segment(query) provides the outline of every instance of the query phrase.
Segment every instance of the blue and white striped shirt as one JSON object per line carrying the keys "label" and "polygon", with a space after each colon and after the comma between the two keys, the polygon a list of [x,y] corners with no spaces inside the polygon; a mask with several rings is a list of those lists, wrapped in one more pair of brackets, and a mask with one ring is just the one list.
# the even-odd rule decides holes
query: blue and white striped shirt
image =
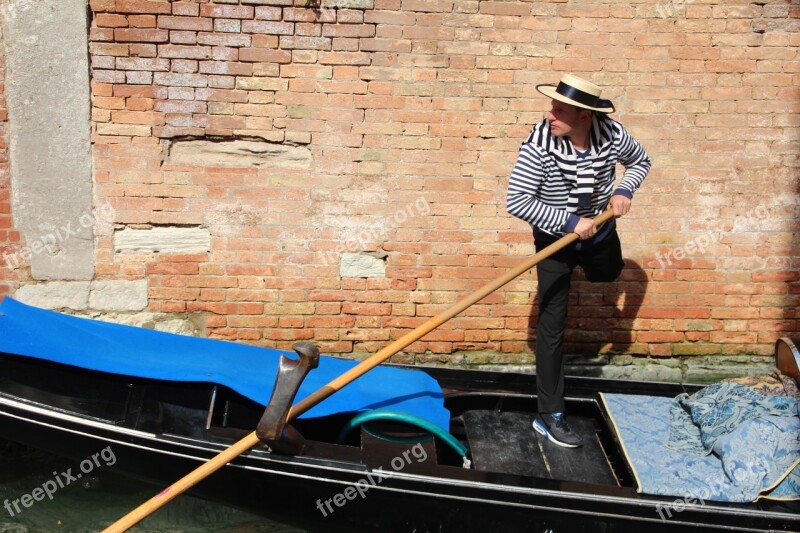
{"label": "blue and white striped shirt", "polygon": [[[534,229],[556,237],[572,232],[581,217],[595,217],[604,211],[612,194],[621,194],[631,198],[646,177],[651,165],[645,150],[627,131],[622,124],[604,115],[595,114],[593,118],[590,153],[585,157],[580,157],[567,137],[554,137],[551,133],[548,120],[544,120],[534,126],[528,138],[522,143],[518,157],[510,178],[507,195],[507,212],[531,224]],[[617,162],[625,168],[624,175],[615,190]]]}

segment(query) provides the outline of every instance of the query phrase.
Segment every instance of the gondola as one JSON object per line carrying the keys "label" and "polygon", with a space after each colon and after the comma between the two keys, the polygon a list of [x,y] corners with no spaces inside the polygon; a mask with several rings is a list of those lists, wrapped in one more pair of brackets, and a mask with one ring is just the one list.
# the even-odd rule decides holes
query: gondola
{"label": "gondola", "polygon": [[[756,502],[737,503],[643,493],[617,420],[603,396],[665,398],[701,391],[703,386],[581,377],[567,377],[567,401],[571,424],[586,437],[583,448],[564,449],[538,436],[530,427],[536,410],[535,375],[446,368],[384,365],[387,371],[372,383],[381,396],[360,404],[358,383],[335,408],[312,411],[292,423],[293,439],[283,445],[263,443],[242,455],[191,489],[194,495],[253,511],[313,531],[539,531],[543,532],[748,531],[800,531],[797,501],[760,498]],[[156,365],[144,351],[166,360],[181,350],[190,353],[245,350],[249,358],[257,350],[266,360],[284,352],[222,341],[193,338],[64,315],[27,306],[7,297],[0,307],[0,437],[63,456],[74,480],[97,467],[166,486],[254,430],[262,418],[266,403],[235,380],[204,368],[193,354],[162,374],[140,371]],[[796,371],[799,358],[795,344],[788,343],[775,353],[779,366]],[[424,405],[407,403],[413,392],[394,386],[414,381],[411,376],[436,385],[418,394]],[[116,370],[110,350],[123,350],[117,359],[133,362]],[[230,366],[244,364],[226,352]],[[193,367],[181,379],[180,364]],[[265,396],[275,384],[263,382]]]}

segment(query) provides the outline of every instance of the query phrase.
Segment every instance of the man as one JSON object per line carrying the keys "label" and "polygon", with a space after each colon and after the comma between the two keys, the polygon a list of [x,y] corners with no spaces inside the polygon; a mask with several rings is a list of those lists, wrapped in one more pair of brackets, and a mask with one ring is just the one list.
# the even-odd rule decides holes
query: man
{"label": "man", "polygon": [[[606,115],[615,111],[612,102],[600,98],[601,89],[596,85],[576,76],[566,74],[557,86],[543,84],[536,87],[539,92],[552,99],[550,111],[544,120],[534,126],[530,135],[522,144],[508,187],[507,208],[509,213],[531,224],[537,252],[570,232],[577,233],[579,240],[537,264],[539,314],[535,346],[538,404],[538,412],[533,423],[535,430],[556,444],[566,447],[579,447],[583,439],[571,429],[565,417],[564,382],[562,347],[567,318],[567,305],[572,271],[579,264],[590,282],[612,282],[619,276],[624,264],[614,219],[597,229],[591,220],[610,206],[616,218],[628,214],[632,198],[650,169],[650,161],[642,146],[632,138],[622,125]],[[615,186],[615,167],[617,162],[626,168],[619,185]]]}

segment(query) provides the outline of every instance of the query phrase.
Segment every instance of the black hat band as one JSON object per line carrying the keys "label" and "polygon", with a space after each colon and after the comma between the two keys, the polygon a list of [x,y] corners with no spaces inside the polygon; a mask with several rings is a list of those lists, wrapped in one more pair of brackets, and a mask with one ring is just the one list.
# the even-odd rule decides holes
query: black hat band
{"label": "black hat band", "polygon": [[568,85],[560,81],[555,91],[561,95],[572,100],[592,108],[598,108],[599,97],[583,91],[572,86]]}

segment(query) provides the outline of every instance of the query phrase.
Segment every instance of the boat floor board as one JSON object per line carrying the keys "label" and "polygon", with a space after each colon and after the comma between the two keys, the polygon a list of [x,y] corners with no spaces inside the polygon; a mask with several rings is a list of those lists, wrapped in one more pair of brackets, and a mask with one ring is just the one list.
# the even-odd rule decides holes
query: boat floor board
{"label": "boat floor board", "polygon": [[576,416],[570,417],[570,425],[584,437],[584,445],[579,448],[563,448],[538,435],[530,426],[534,415],[523,412],[501,412],[486,410],[472,410],[462,414],[474,466],[476,470],[496,472],[561,480],[617,485],[616,479],[608,464],[604,453],[596,437],[597,428],[594,419]]}
{"label": "boat floor board", "polygon": [[550,477],[542,455],[530,424],[530,414],[514,412],[501,412],[482,410],[465,411],[462,416],[467,435],[471,456],[476,470],[488,471],[536,477]]}

